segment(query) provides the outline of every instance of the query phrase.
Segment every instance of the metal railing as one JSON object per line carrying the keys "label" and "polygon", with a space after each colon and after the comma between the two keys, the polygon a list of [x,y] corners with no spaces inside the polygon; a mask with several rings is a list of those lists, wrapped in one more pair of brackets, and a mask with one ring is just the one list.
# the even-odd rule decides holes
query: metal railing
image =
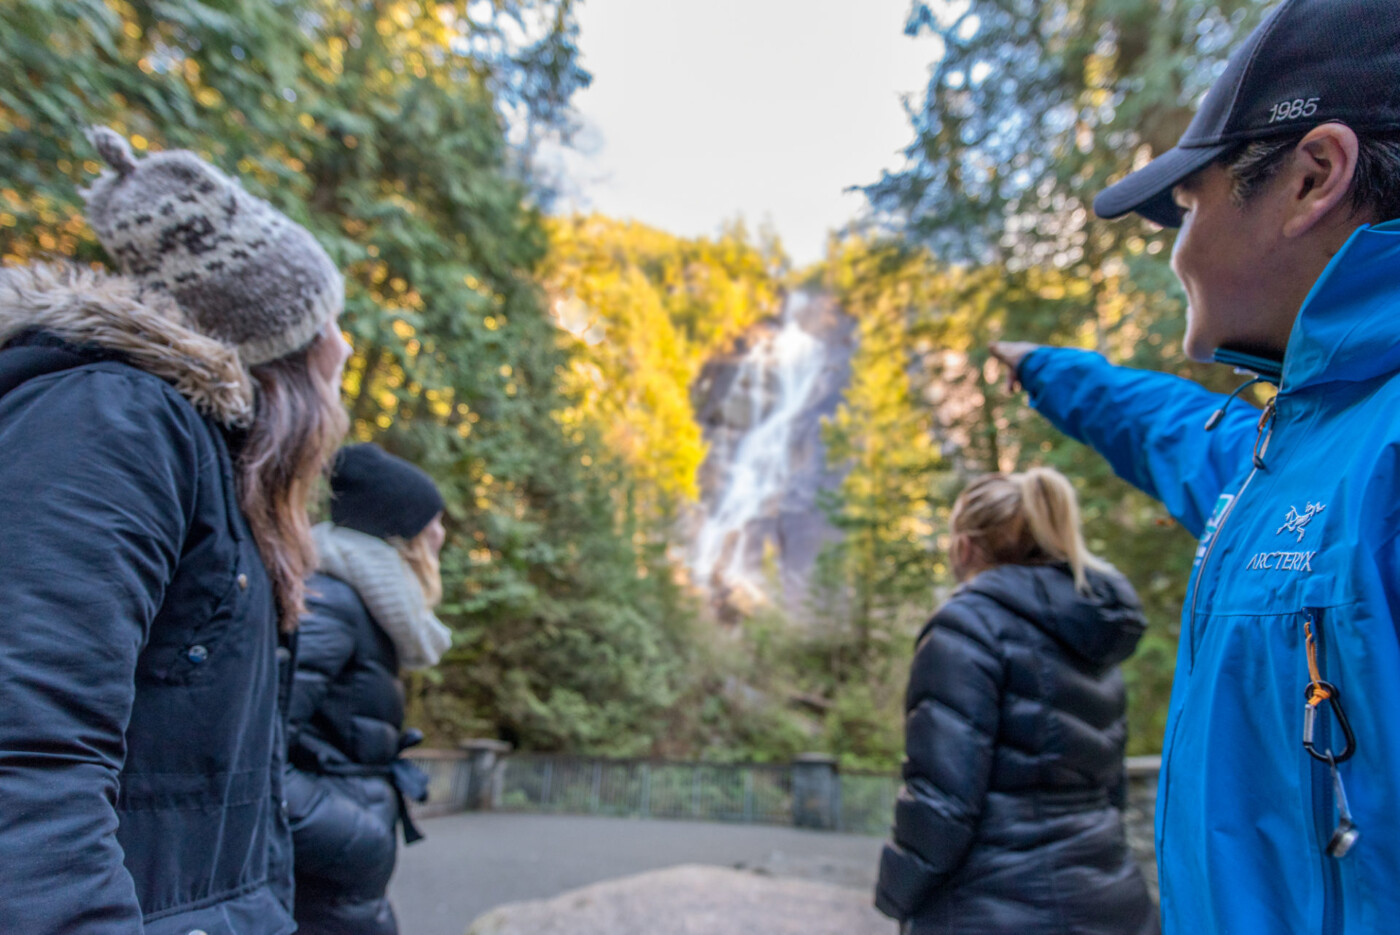
{"label": "metal railing", "polygon": [[[429,774],[429,801],[415,811],[425,816],[473,809],[792,825],[877,835],[888,832],[900,779],[892,774],[839,770],[831,758],[807,755],[790,764],[680,762],[589,758],[525,753],[503,756],[503,744],[468,745],[463,751],[417,750],[409,756]],[[1129,835],[1140,858],[1150,859],[1153,804],[1158,758],[1130,758],[1127,765],[1130,779]]]}
{"label": "metal railing", "polygon": [[414,749],[406,757],[428,774],[428,797],[425,803],[410,805],[415,817],[430,817],[470,810],[475,806],[470,795],[472,779],[471,760],[465,751],[430,749]]}
{"label": "metal railing", "polygon": [[878,835],[887,833],[892,822],[894,803],[901,781],[897,776],[884,773],[862,772],[838,772],[837,829],[846,832]]}
{"label": "metal railing", "polygon": [[718,764],[586,759],[524,754],[507,757],[501,766],[499,799],[493,804],[498,810],[556,812],[719,821],[787,823],[791,816],[791,781],[788,767],[756,764]]}

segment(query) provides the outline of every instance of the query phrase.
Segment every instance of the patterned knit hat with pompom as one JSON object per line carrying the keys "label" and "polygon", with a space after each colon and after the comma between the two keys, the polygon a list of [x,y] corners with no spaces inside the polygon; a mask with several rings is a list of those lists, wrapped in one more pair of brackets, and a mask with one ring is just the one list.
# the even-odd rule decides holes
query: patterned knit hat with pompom
{"label": "patterned knit hat with pompom", "polygon": [[201,332],[235,345],[245,366],[254,366],[286,356],[307,346],[325,324],[340,313],[343,303],[343,280],[334,263],[310,233],[190,151],[165,151],[137,161],[124,138],[109,128],[92,128],[89,138],[111,171],[105,171],[85,194],[89,224],[123,273],[147,289],[170,294]]}

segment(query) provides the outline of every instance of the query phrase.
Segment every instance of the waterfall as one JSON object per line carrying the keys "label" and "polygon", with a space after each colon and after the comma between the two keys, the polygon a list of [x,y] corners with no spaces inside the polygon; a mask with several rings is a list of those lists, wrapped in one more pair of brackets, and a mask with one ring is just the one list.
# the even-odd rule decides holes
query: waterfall
{"label": "waterfall", "polygon": [[750,425],[735,447],[726,477],[704,518],[696,540],[692,570],[696,583],[715,592],[744,591],[751,600],[767,599],[762,566],[766,537],[758,521],[775,513],[793,473],[793,428],[820,386],[827,355],[825,343],[805,329],[799,320],[811,297],[799,290],[786,298],[779,327],[771,329],[751,346],[742,358],[730,394],[746,396]]}

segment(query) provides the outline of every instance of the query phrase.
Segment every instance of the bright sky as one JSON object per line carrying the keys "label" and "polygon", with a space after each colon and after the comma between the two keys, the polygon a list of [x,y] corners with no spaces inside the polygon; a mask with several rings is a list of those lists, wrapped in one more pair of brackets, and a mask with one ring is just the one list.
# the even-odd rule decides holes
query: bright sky
{"label": "bright sky", "polygon": [[842,189],[877,180],[882,169],[900,166],[899,151],[913,138],[900,97],[923,89],[929,65],[942,50],[937,39],[902,34],[910,0],[586,0],[579,9],[583,64],[594,74],[594,84],[574,99],[585,126],[565,164],[571,189],[558,207],[632,218],[680,235],[714,235],[724,221],[742,214],[752,231],[770,221],[797,265],[820,259],[828,232],[854,218],[864,206],[863,196]]}

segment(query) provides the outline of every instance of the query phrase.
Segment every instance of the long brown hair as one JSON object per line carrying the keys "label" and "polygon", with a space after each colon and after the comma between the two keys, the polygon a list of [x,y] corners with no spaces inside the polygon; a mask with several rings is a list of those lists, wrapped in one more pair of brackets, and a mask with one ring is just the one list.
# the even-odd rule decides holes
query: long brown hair
{"label": "long brown hair", "polygon": [[305,581],[316,568],[316,550],[312,540],[309,507],[319,477],[348,429],[348,418],[340,398],[340,387],[321,376],[315,361],[320,354],[328,353],[326,336],[320,334],[306,348],[285,357],[249,368],[255,384],[254,417],[238,456],[238,485],[240,502],[273,585],[283,631],[293,631],[305,609]]}
{"label": "long brown hair", "polygon": [[1101,569],[1107,565],[1089,552],[1083,538],[1077,496],[1067,477],[1054,469],[1041,467],[1014,474],[993,473],[981,476],[970,483],[955,501],[950,523],[953,534],[968,537],[991,564],[1033,564],[1061,562],[1069,564],[1078,590],[1087,590],[1086,568]]}

